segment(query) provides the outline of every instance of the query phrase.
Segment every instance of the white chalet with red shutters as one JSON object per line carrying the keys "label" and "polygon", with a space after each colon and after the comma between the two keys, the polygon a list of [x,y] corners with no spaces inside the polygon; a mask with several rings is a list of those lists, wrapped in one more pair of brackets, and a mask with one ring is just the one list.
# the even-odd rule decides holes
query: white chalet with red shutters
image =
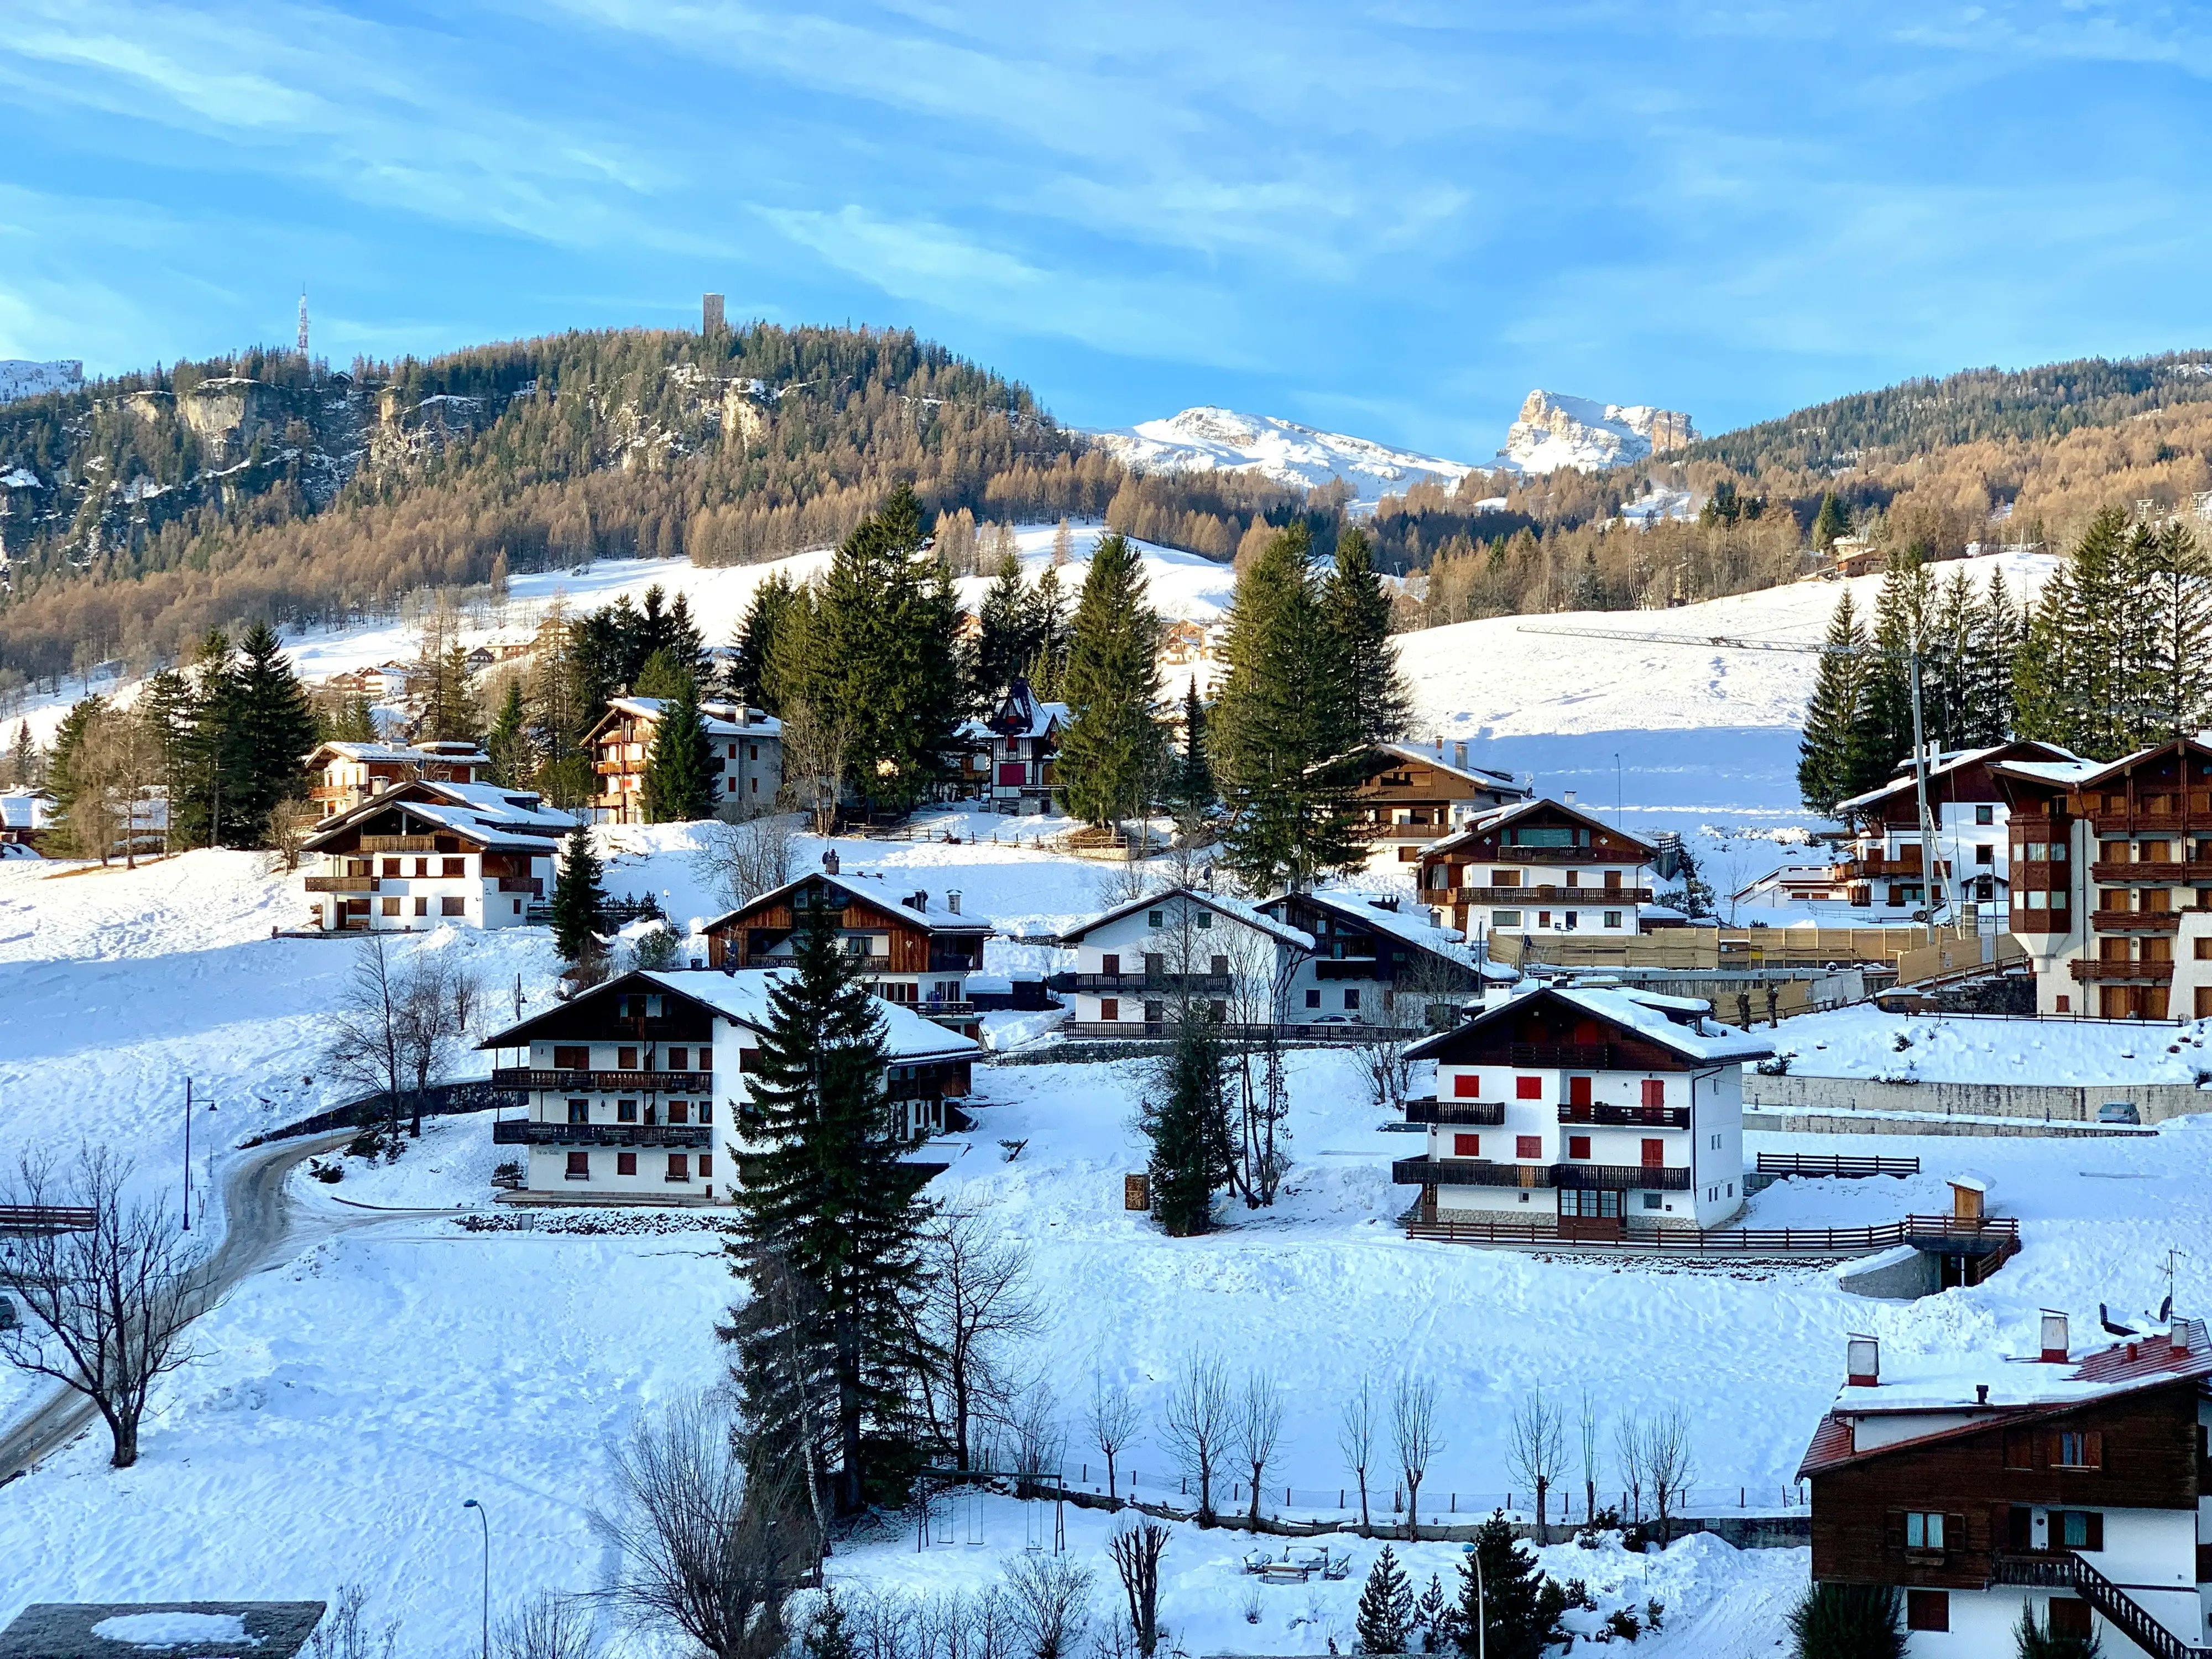
{"label": "white chalet with red shutters", "polygon": [[1705,1003],[1630,990],[1546,988],[1514,997],[1408,1050],[1408,1058],[1437,1062],[1436,1097],[1407,1103],[1407,1121],[1427,1126],[1427,1152],[1394,1164],[1394,1180],[1421,1188],[1410,1229],[1449,1233],[1455,1224],[1478,1242],[1486,1226],[1515,1232],[1620,1238],[1641,1229],[1713,1229],[1742,1208],[1741,1065],[1771,1056],[1770,1043],[1711,1020]]}
{"label": "white chalet with red shutters", "polygon": [[494,786],[417,781],[397,784],[323,823],[303,842],[303,890],[310,908],[310,925],[329,931],[424,931],[443,925],[489,928],[526,925],[530,908],[553,890],[558,841],[575,826],[572,815],[544,806],[536,793]]}

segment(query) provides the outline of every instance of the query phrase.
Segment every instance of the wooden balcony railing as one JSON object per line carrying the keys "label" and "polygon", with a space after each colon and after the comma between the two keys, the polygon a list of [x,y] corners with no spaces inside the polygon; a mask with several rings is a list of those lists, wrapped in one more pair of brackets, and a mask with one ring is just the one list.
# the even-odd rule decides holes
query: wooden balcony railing
{"label": "wooden balcony railing", "polygon": [[364,854],[427,853],[436,851],[436,836],[430,835],[364,835],[360,837],[360,850]]}
{"label": "wooden balcony railing", "polygon": [[495,1145],[618,1147],[712,1148],[714,1130],[711,1125],[659,1125],[541,1123],[522,1119],[496,1121],[493,1126]]}
{"label": "wooden balcony railing", "polygon": [[1412,1124],[1438,1125],[1499,1126],[1504,1121],[1504,1102],[1432,1098],[1407,1101],[1405,1109],[1406,1121]]}
{"label": "wooden balcony railing", "polygon": [[2171,984],[2175,963],[2171,961],[2111,961],[2092,958],[2076,958],[2069,963],[2069,976],[2077,983],[2106,983]]}
{"label": "wooden balcony railing", "polygon": [[2100,885],[2143,883],[2169,885],[2212,886],[2212,860],[2163,860],[2136,861],[2098,860],[2091,862],[2091,879]]}
{"label": "wooden balcony railing", "polygon": [[1688,1167],[1601,1164],[1569,1162],[1553,1164],[1497,1163],[1488,1160],[1420,1156],[1393,1161],[1392,1176],[1394,1184],[1525,1188],[1554,1188],[1578,1190],[1687,1190],[1692,1182]]}
{"label": "wooden balcony railing", "polygon": [[2099,908],[2090,912],[2090,921],[2096,931],[2108,933],[2178,933],[2181,920],[2180,913],[2172,911],[2143,911]]}
{"label": "wooden balcony railing", "polygon": [[0,1235],[17,1237],[91,1230],[98,1224],[96,1212],[92,1207],[34,1205],[0,1206]]}
{"label": "wooden balcony railing", "polygon": [[1595,1071],[1612,1069],[1613,1046],[1608,1043],[1538,1043],[1514,1042],[1508,1045],[1508,1061],[1511,1066],[1530,1067],[1559,1067],[1571,1070]]}
{"label": "wooden balcony railing", "polygon": [[2187,832],[2212,833],[2212,817],[2203,813],[2185,814],[2174,811],[2099,812],[2089,816],[2094,836],[2120,838],[2134,836],[2172,836]]}
{"label": "wooden balcony railing", "polygon": [[1651,1107],[1597,1103],[1583,1104],[1561,1103],[1558,1108],[1558,1121],[1562,1123],[1656,1127],[1685,1129],[1690,1127],[1690,1109],[1686,1107]]}
{"label": "wooden balcony railing", "polygon": [[1902,1158],[1863,1157],[1847,1155],[1759,1152],[1756,1157],[1755,1167],[1758,1173],[1784,1176],[1802,1176],[1840,1177],[1901,1176],[1920,1174],[1921,1164],[1917,1156]]}
{"label": "wooden balcony railing", "polygon": [[[1341,1023],[1287,1023],[1272,1027],[1262,1024],[1223,1022],[1215,1028],[1221,1036],[1231,1041],[1256,1041],[1270,1037],[1279,1042],[1306,1044],[1355,1044],[1382,1039],[1408,1041],[1430,1035],[1424,1028],[1370,1025],[1348,1020]],[[1176,1025],[1169,1019],[1149,1021],[1127,1019],[1113,1021],[1066,1021],[1055,1029],[1071,1038],[1159,1039],[1174,1036]]]}
{"label": "wooden balcony railing", "polygon": [[714,1085],[712,1072],[589,1070],[519,1067],[495,1068],[491,1074],[495,1086],[576,1093],[629,1093],[712,1094]]}
{"label": "wooden balcony railing", "polygon": [[339,876],[322,875],[304,878],[304,891],[310,893],[370,894],[378,891],[378,877],[343,875]]}
{"label": "wooden balcony railing", "polygon": [[1535,906],[1591,906],[1641,904],[1653,902],[1653,889],[1640,887],[1569,887],[1544,884],[1534,885],[1463,887],[1438,893],[1433,902],[1453,902],[1472,904]]}
{"label": "wooden balcony railing", "polygon": [[1990,1559],[1990,1577],[1993,1583],[2035,1588],[2070,1588],[2126,1637],[2132,1644],[2154,1659],[2209,1659],[2212,1648],[2190,1644],[2172,1632],[2157,1618],[2094,1566],[2070,1552],[2055,1551],[2039,1554],[1998,1553]]}
{"label": "wooden balcony railing", "polygon": [[524,894],[542,896],[543,880],[535,878],[510,876],[501,876],[498,879],[498,891],[504,893]]}
{"label": "wooden balcony railing", "polygon": [[1228,974],[1141,972],[1109,974],[1066,973],[1054,975],[1049,982],[1054,989],[1096,994],[1132,994],[1182,993],[1192,994],[1226,995],[1233,988],[1233,976]]}

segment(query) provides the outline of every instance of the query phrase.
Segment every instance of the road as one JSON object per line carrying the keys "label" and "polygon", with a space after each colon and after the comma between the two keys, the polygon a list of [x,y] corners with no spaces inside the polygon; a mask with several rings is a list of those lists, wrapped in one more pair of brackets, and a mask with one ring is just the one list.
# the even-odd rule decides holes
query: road
{"label": "road", "polygon": [[[301,1162],[346,1144],[358,1132],[352,1129],[256,1148],[231,1166],[223,1178],[225,1235],[209,1259],[210,1280],[202,1312],[219,1304],[233,1287],[253,1273],[291,1260],[307,1248],[337,1233],[389,1220],[455,1213],[446,1210],[362,1210],[359,1214],[305,1210],[286,1200],[287,1177]],[[0,1435],[0,1486],[12,1480],[99,1421],[91,1402],[75,1391],[58,1387]]]}

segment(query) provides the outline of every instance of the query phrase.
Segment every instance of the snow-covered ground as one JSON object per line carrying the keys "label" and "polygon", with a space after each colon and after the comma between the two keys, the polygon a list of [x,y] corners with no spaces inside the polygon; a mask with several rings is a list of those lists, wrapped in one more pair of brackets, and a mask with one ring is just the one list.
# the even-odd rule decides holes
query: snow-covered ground
{"label": "snow-covered ground", "polygon": [[2085,1086],[2117,1083],[2193,1084],[2212,1079],[2212,1021],[2202,1020],[2179,1027],[2123,1023],[2002,1020],[1983,1018],[1887,1014],[1869,1004],[1797,1017],[1782,1026],[1777,1055],[1790,1057],[1792,1073],[1889,1080]]}

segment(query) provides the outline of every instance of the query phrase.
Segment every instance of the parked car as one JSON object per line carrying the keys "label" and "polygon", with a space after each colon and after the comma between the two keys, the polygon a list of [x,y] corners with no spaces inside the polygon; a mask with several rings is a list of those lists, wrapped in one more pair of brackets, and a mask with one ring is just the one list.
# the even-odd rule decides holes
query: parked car
{"label": "parked car", "polygon": [[2097,1121],[2107,1124],[2138,1125],[2141,1121],[2139,1111],[2136,1105],[2130,1101],[2106,1102],[2098,1108]]}

